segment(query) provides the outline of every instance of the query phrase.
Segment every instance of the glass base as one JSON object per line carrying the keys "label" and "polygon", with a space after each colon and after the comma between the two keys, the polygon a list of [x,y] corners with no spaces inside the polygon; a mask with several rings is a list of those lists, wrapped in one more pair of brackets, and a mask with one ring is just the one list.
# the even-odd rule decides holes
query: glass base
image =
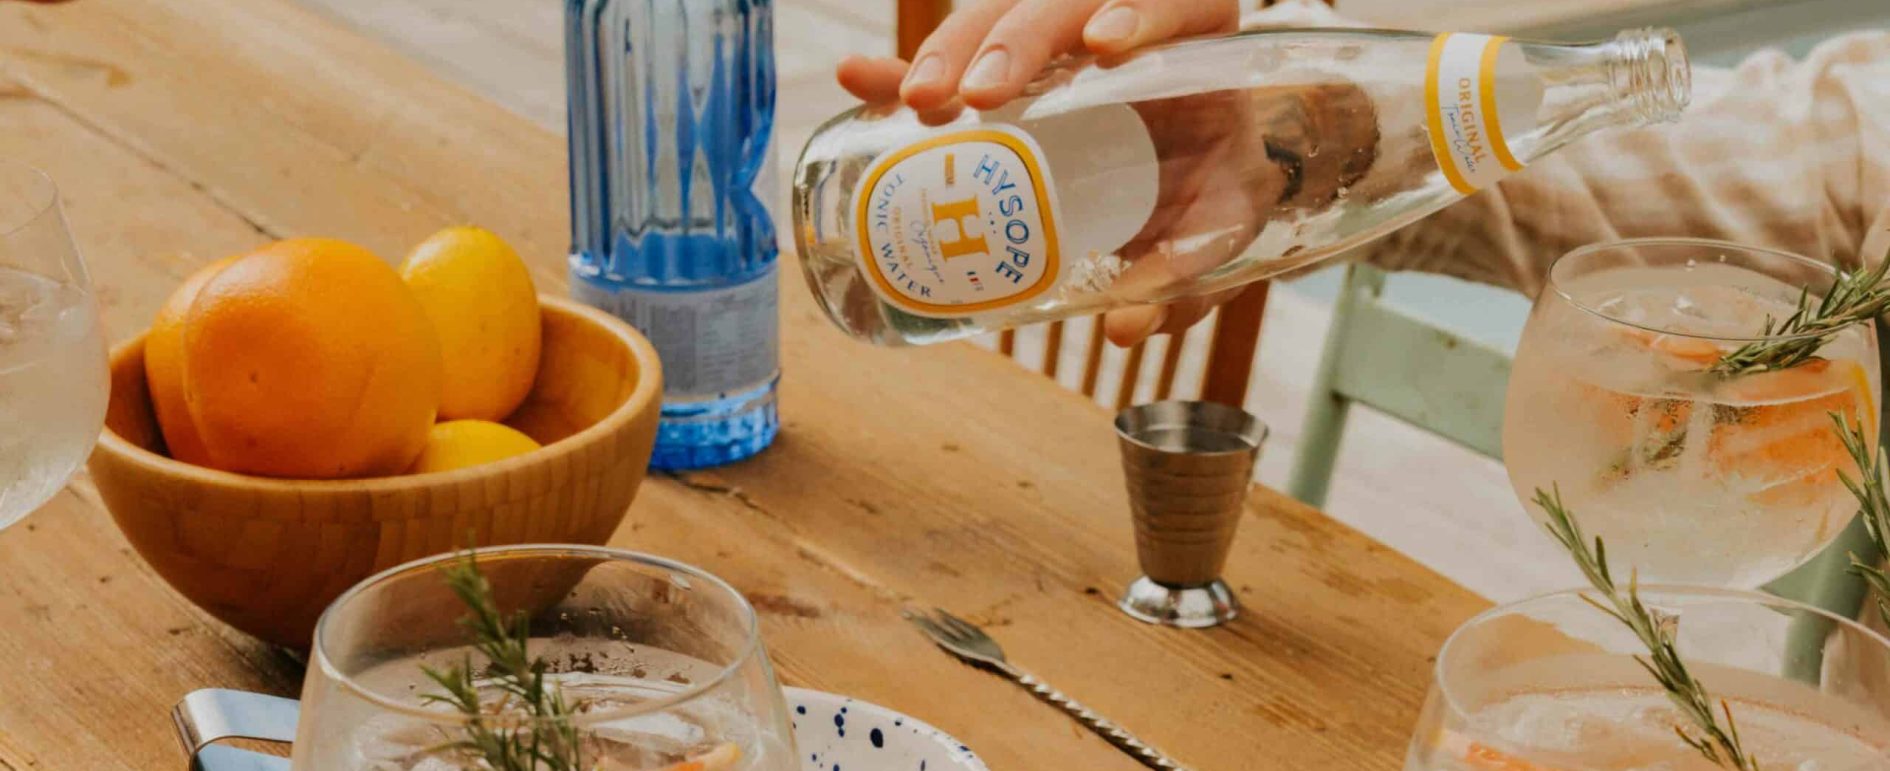
{"label": "glass base", "polygon": [[747,392],[710,400],[665,403],[662,408],[656,444],[650,463],[652,469],[670,471],[692,470],[720,466],[753,456],[770,445],[778,433],[779,423],[776,392],[778,377],[759,388]]}
{"label": "glass base", "polygon": [[1239,605],[1231,589],[1219,578],[1206,585],[1190,587],[1169,587],[1144,576],[1139,578],[1129,586],[1117,606],[1128,615],[1143,622],[1185,628],[1208,628],[1230,621],[1238,615]]}

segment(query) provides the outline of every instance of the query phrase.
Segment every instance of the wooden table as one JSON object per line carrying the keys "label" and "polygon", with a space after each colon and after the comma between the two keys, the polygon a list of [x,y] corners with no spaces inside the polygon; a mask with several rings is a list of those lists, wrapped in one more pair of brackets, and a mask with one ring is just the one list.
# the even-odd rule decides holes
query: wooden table
{"label": "wooden table", "polygon": [[[783,271],[784,435],[760,458],[722,471],[652,481],[612,543],[672,555],[724,575],[753,597],[784,681],[856,695],[922,716],[970,743],[997,769],[1128,770],[1138,766],[1017,688],[947,659],[897,616],[901,605],[944,606],[989,626],[1016,660],[1201,769],[1386,769],[1396,767],[1429,678],[1428,661],[1447,632],[1485,603],[1456,586],[1315,511],[1257,487],[1228,575],[1250,612],[1225,629],[1191,633],[1144,626],[1117,613],[1112,600],[1137,570],[1109,417],[1096,406],[1005,360],[965,345],[889,351],[848,342],[826,325],[790,261]],[[543,290],[562,291],[567,233],[563,142],[555,135],[429,75],[416,64],[283,0],[85,0],[50,6],[0,0],[0,155],[44,167],[62,186],[68,217],[92,268],[112,335],[135,333],[192,267],[272,238],[306,233],[352,238],[392,258],[442,224],[473,221],[501,232],[530,256]],[[217,624],[167,589],[129,550],[83,478],[0,540],[0,769],[180,769],[165,710],[188,689],[215,685],[294,695],[300,674],[294,661]]]}

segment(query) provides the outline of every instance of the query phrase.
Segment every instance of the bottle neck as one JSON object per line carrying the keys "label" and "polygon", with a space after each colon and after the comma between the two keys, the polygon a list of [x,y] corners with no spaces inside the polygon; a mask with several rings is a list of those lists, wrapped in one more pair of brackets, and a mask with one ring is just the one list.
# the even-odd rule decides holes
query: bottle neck
{"label": "bottle neck", "polygon": [[1689,59],[1684,44],[1672,29],[1623,30],[1615,39],[1601,45],[1609,50],[1606,71],[1616,106],[1630,119],[1641,124],[1675,121],[1688,105],[1691,95],[1691,76]]}
{"label": "bottle neck", "polygon": [[1542,129],[1539,142],[1528,155],[1538,157],[1596,130],[1616,126],[1636,126],[1676,120],[1688,105],[1691,95],[1690,65],[1684,44],[1672,29],[1643,29],[1622,31],[1614,39],[1598,43],[1569,45],[1525,43],[1526,55],[1537,68],[1544,87],[1540,116]]}

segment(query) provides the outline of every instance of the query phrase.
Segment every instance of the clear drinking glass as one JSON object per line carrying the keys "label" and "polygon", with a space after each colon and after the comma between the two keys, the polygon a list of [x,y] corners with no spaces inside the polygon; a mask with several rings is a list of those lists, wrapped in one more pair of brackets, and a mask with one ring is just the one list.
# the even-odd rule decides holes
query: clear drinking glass
{"label": "clear drinking glass", "polygon": [[1706,240],[1648,239],[1587,246],[1555,262],[1523,332],[1508,388],[1502,443],[1510,480],[1534,517],[1545,516],[1529,502],[1537,488],[1559,487],[1565,502],[1591,534],[1603,537],[1620,575],[1635,567],[1644,581],[1753,588],[1785,574],[1819,553],[1853,519],[1858,507],[1838,476],[1857,472],[1833,429],[1832,412],[1862,425],[1873,440],[1878,426],[1880,380],[1875,331],[1870,323],[1853,324],[1812,345],[1816,354],[1790,369],[1728,376],[1710,371],[1722,354],[1748,344],[1782,342],[1792,337],[1763,334],[1767,319],[1784,319],[1808,286],[1814,301],[1835,279],[1832,267],[1792,254]]}
{"label": "clear drinking glass", "polygon": [[90,280],[63,218],[54,184],[45,174],[33,169],[0,160],[0,529],[6,528],[49,499],[87,457],[102,425],[109,391],[105,348]]}
{"label": "clear drinking glass", "polygon": [[[576,715],[567,724],[534,721],[497,709],[485,724],[513,734],[574,729],[584,750],[584,768],[656,770],[697,759],[704,771],[794,771],[798,769],[786,709],[760,638],[753,609],[739,593],[718,578],[686,565],[618,550],[576,546],[522,546],[478,551],[476,559],[503,614],[525,609],[530,619],[529,654],[542,659]],[[466,718],[423,697],[444,692],[422,672],[471,661],[482,672],[485,658],[469,651],[460,619],[468,613],[440,572],[460,556],[448,555],[402,565],[369,579],[337,599],[317,625],[292,764],[299,771],[440,771],[489,768],[484,764],[441,747],[466,736]]]}
{"label": "clear drinking glass", "polygon": [[[1644,645],[1620,623],[1569,590],[1492,609],[1468,621],[1447,640],[1435,662],[1435,678],[1407,755],[1405,771],[1648,771],[1724,771],[1677,738],[1674,728],[1689,725],[1667,700],[1666,693],[1633,657],[1647,654]],[[1641,588],[1645,603],[1672,617],[1681,659],[1714,699],[1727,701],[1744,749],[1764,768],[1797,771],[1860,771],[1884,769],[1890,746],[1890,642],[1853,622],[1804,605],[1748,591],[1658,586]]]}

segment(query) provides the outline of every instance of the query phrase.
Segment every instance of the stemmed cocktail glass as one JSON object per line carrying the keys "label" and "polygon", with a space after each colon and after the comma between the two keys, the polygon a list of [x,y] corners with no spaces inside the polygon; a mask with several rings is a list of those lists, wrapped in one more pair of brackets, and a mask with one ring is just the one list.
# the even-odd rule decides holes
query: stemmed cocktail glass
{"label": "stemmed cocktail glass", "polygon": [[49,499],[86,458],[102,426],[108,391],[106,360],[97,308],[88,274],[68,231],[53,183],[42,172],[0,160],[0,530],[12,524]]}
{"label": "stemmed cocktail glass", "polygon": [[[1766,323],[1790,316],[1804,288],[1816,295],[1831,286],[1836,274],[1829,266],[1787,253],[1704,240],[1653,238],[1579,248],[1556,262],[1527,322],[1509,383],[1503,437],[1505,460],[1513,484],[1525,504],[1541,489],[1556,487],[1589,532],[1604,538],[1618,572],[1636,571],[1643,581],[1754,588],[1782,576],[1821,552],[1853,519],[1858,506],[1838,476],[1857,473],[1834,429],[1832,414],[1862,425],[1873,439],[1879,418],[1879,362],[1871,323],[1849,324],[1825,336],[1767,334]],[[1808,356],[1789,368],[1729,374],[1718,362],[1741,347],[1800,342]]]}
{"label": "stemmed cocktail glass", "polygon": [[[481,738],[543,743],[547,755],[576,758],[583,769],[699,769],[703,771],[799,771],[786,708],[762,644],[754,610],[738,592],[716,577],[677,562],[604,548],[576,546],[518,546],[481,550],[474,557],[447,555],[394,568],[355,586],[327,609],[317,628],[294,749],[295,771],[445,771],[493,768],[484,755],[463,744]],[[469,648],[468,606],[444,578],[446,569],[461,569],[471,558],[489,586],[495,618],[526,619],[529,657],[543,662],[545,681],[566,705],[558,719],[537,718],[484,650]],[[439,675],[466,666],[466,686],[485,706],[477,723],[452,700]],[[550,762],[519,765],[531,768],[564,768]]]}
{"label": "stemmed cocktail glass", "polygon": [[1890,641],[1838,614],[1748,590],[1792,572],[1825,549],[1853,520],[1860,506],[1844,481],[1861,477],[1838,427],[1858,427],[1867,445],[1876,443],[1880,393],[1878,350],[1870,312],[1846,313],[1824,297],[1865,297],[1876,274],[1848,276],[1815,261],[1783,252],[1696,239],[1641,239],[1584,247],[1556,261],[1530,315],[1511,374],[1503,429],[1505,462],[1518,495],[1573,556],[1594,589],[1546,595],[1489,611],[1462,626],[1440,652],[1431,693],[1407,758],[1406,771],[1474,771],[1480,769],[1697,769],[1812,768],[1847,771],[1881,768],[1890,744]]}
{"label": "stemmed cocktail glass", "polygon": [[[1466,623],[1447,641],[1436,659],[1433,684],[1408,752],[1405,771],[1721,771],[1729,767],[1712,761],[1674,735],[1679,726],[1698,734],[1636,659],[1648,655],[1641,640],[1571,590],[1492,609]],[[1890,741],[1890,641],[1853,622],[1821,610],[1755,592],[1643,586],[1640,596],[1670,619],[1681,659],[1735,713],[1740,741],[1760,768],[1865,771],[1883,768]]]}

